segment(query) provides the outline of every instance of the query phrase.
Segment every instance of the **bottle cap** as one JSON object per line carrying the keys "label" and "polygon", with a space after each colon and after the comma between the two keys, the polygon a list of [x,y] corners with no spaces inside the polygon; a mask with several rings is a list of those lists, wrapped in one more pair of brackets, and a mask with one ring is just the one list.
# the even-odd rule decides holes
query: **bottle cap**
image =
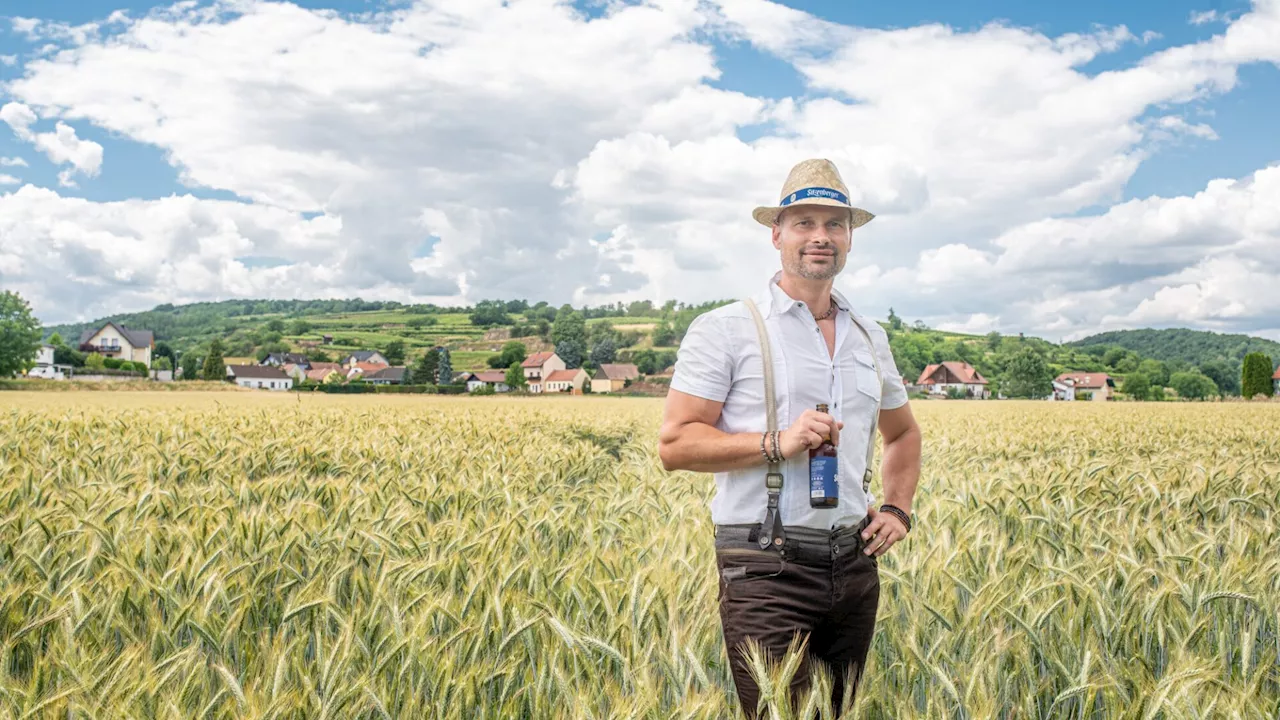
{"label": "bottle cap", "polygon": [[816,407],[817,411],[825,413],[828,412],[828,404],[824,403],[818,403]]}

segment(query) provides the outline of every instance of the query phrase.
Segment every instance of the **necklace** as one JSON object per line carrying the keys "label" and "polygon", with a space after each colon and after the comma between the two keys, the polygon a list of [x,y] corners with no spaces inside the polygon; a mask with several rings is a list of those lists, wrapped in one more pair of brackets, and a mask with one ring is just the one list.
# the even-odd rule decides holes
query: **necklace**
{"label": "necklace", "polygon": [[827,319],[833,315],[837,308],[833,298],[830,298],[829,303],[829,308],[827,312],[820,316],[814,315],[815,322]]}

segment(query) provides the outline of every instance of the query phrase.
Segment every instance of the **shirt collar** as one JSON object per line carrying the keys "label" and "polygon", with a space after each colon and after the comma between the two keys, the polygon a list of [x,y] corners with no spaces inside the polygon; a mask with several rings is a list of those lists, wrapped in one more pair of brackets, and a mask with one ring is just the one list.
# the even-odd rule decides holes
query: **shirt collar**
{"label": "shirt collar", "polygon": [[[772,277],[769,282],[767,294],[762,298],[767,305],[766,315],[783,314],[792,311],[799,302],[782,290],[778,284],[782,276],[780,269]],[[832,295],[835,299],[835,303],[838,309],[847,312],[852,312],[851,307],[844,295],[833,286]]]}

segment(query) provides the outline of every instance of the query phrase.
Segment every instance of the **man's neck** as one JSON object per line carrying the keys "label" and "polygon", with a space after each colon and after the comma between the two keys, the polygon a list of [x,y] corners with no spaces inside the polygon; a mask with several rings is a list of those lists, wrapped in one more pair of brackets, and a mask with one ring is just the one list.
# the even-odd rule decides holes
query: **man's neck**
{"label": "man's neck", "polygon": [[804,303],[811,314],[821,316],[827,312],[831,304],[833,280],[813,280],[788,274],[784,272],[778,282],[779,287],[791,298]]}

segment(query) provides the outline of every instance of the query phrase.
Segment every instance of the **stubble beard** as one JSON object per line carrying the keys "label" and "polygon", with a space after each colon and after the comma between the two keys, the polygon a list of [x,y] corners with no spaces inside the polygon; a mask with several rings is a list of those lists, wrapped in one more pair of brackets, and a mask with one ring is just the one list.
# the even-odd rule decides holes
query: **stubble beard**
{"label": "stubble beard", "polygon": [[805,260],[803,253],[805,248],[801,247],[789,256],[784,263],[785,269],[790,273],[809,280],[828,280],[833,278],[843,270],[846,260],[846,255],[837,247],[831,248],[834,254],[829,261],[819,264],[814,264]]}

